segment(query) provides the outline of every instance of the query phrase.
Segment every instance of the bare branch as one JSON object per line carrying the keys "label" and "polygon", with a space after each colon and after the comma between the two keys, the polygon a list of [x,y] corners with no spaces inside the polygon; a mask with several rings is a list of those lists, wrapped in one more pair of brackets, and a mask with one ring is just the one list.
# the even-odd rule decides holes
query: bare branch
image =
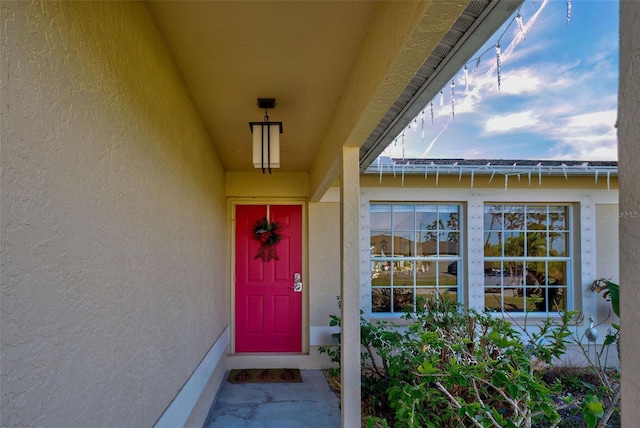
{"label": "bare branch", "polygon": [[[446,388],[438,381],[435,383],[439,390],[445,394],[455,408],[459,409],[462,407]],[[475,417],[471,415],[470,416],[468,412],[464,412],[472,421],[476,427],[483,428],[483,426]]]}

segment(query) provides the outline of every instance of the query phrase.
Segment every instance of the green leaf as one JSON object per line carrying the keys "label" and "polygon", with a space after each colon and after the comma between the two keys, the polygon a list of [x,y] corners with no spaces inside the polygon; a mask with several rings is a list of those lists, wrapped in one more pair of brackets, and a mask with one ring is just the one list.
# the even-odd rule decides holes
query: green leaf
{"label": "green leaf", "polygon": [[596,426],[597,419],[604,415],[604,410],[602,402],[601,403],[598,397],[592,394],[587,394],[584,399],[582,406],[582,408],[586,424],[587,424],[588,428],[592,428]]}
{"label": "green leaf", "polygon": [[501,386],[509,384],[509,380],[505,373],[502,371],[497,371],[493,374],[492,378],[492,382],[497,385]]}
{"label": "green leaf", "polygon": [[585,413],[584,416],[585,421],[588,428],[595,428],[597,422],[597,418],[593,415],[588,413]]}
{"label": "green leaf", "polygon": [[420,374],[427,374],[434,373],[435,368],[428,361],[424,361],[417,369]]}
{"label": "green leaf", "polygon": [[620,318],[620,289],[618,284],[608,281],[607,284],[607,289],[609,290],[611,298],[611,302],[614,313]]}
{"label": "green leaf", "polygon": [[517,425],[514,424],[511,420],[507,420],[506,423],[505,427],[508,428],[518,428]]}
{"label": "green leaf", "polygon": [[604,411],[603,404],[598,400],[599,401],[594,401],[587,403],[587,407],[589,412],[593,414],[597,417],[600,417],[604,415]]}

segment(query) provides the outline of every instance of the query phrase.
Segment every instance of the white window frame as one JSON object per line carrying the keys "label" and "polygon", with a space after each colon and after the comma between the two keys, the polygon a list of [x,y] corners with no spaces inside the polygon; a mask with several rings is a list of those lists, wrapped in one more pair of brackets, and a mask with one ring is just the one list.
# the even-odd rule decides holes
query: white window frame
{"label": "white window frame", "polygon": [[[448,266],[452,263],[457,262],[456,287],[456,300],[462,304],[464,295],[464,255],[463,251],[465,239],[464,228],[465,211],[464,204],[458,201],[453,202],[447,201],[369,201],[368,214],[370,216],[374,206],[391,206],[391,228],[388,232],[390,237],[389,242],[391,247],[388,255],[381,255],[372,254],[373,247],[370,248],[368,264],[371,269],[368,286],[371,296],[368,303],[371,317],[399,317],[405,313],[393,307],[394,303],[393,295],[394,289],[411,289],[413,293],[413,304],[415,309],[417,290],[425,290],[432,289],[437,292],[452,288],[452,285],[440,285],[438,272],[436,274],[436,285],[422,286],[417,285],[417,268],[411,269],[412,281],[411,288],[405,285],[396,287],[394,283],[396,276],[394,270],[394,264],[408,262],[416,266],[421,262],[428,262],[438,266],[438,270],[442,270],[442,266]],[[439,238],[441,233],[454,232],[458,234],[457,255],[441,255],[439,243],[444,241],[437,240],[437,254],[421,256],[417,255],[417,240],[413,240],[413,256],[395,256],[393,246],[395,233],[393,226],[394,206],[411,206],[414,217],[414,233],[417,229],[415,225],[416,206],[434,206],[437,214],[443,206],[457,206],[458,220],[458,229],[440,229],[438,224],[435,232]],[[390,312],[373,312],[372,301],[374,290],[389,288],[391,292],[390,301]],[[390,286],[374,286],[372,282],[375,275],[374,263],[388,263],[390,271]],[[377,229],[370,225],[368,236],[370,245],[373,234]]]}
{"label": "white window frame", "polygon": [[[573,246],[576,231],[575,229],[573,205],[568,203],[548,202],[525,202],[521,201],[495,202],[484,201],[482,209],[484,216],[487,206],[503,206],[501,213],[505,213],[504,207],[516,207],[523,208],[524,221],[521,229],[512,231],[515,233],[522,233],[526,238],[530,232],[538,233],[541,229],[528,229],[527,210],[533,208],[545,208],[548,218],[550,211],[550,207],[562,207],[566,209],[565,214],[566,228],[558,231],[566,234],[565,240],[567,254],[563,256],[528,256],[526,244],[523,249],[524,254],[520,256],[513,256],[505,255],[504,241],[500,242],[501,256],[488,256],[483,252],[483,268],[485,262],[497,262],[502,266],[510,262],[523,263],[522,281],[519,287],[524,287],[521,291],[523,295],[517,298],[522,298],[523,307],[525,302],[527,290],[533,291],[532,286],[526,282],[526,266],[528,262],[545,264],[545,284],[537,286],[544,295],[545,310],[531,310],[530,313],[541,315],[557,315],[558,311],[548,300],[547,294],[550,287],[546,283],[548,279],[549,263],[556,262],[566,263],[565,269],[566,281],[561,288],[565,289],[565,307],[561,310],[566,311],[573,310],[574,268],[575,258]],[[498,284],[487,284],[486,271],[483,286],[485,297],[488,290],[494,288],[499,289],[500,308],[488,311],[500,313],[505,309],[505,297],[508,292],[509,284],[505,284],[504,272],[500,272]],[[545,248],[550,249],[549,236],[550,228],[544,229],[547,241]],[[520,311],[504,311],[516,316],[525,314],[525,310]],[[502,228],[501,233],[510,233],[510,229]],[[483,309],[487,311],[486,297],[483,304]],[[488,230],[483,226],[483,238]]]}
{"label": "white window frame", "polygon": [[[378,177],[365,176],[361,183],[359,232],[359,270],[360,306],[366,316],[382,320],[386,317],[371,313],[370,225],[369,216],[369,204],[379,202],[434,203],[454,203],[462,205],[461,226],[463,234],[463,272],[460,278],[463,296],[460,296],[465,308],[480,311],[484,310],[483,209],[485,203],[520,204],[567,204],[573,207],[572,217],[573,233],[571,252],[573,256],[572,285],[568,302],[575,311],[579,311],[587,321],[591,315],[601,320],[602,316],[600,308],[602,297],[590,289],[594,280],[602,276],[617,277],[609,272],[617,272],[616,266],[604,265],[605,261],[598,257],[596,229],[598,214],[595,208],[600,204],[618,204],[618,189],[594,189],[588,186],[566,188],[558,185],[540,188],[537,182],[527,183],[526,178],[522,180],[523,187],[510,186],[508,190],[498,186],[494,188],[480,187],[457,186],[425,187],[423,177],[407,177],[401,187],[401,178],[385,177],[381,183]],[[531,321],[548,318],[546,314],[529,313],[527,318]],[[521,323],[524,319],[524,315],[511,312],[507,317]],[[387,317],[398,324],[403,324],[404,320],[395,317]]]}

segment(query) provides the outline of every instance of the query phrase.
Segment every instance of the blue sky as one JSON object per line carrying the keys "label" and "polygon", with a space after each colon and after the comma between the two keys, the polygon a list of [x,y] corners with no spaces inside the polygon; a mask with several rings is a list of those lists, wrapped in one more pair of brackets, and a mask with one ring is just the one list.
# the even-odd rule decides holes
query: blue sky
{"label": "blue sky", "polygon": [[[564,160],[617,160],[617,144],[616,131],[619,47],[619,0],[570,0],[571,14],[567,23],[567,0],[525,0],[520,10],[524,31],[524,38],[515,19],[505,32],[506,25],[499,29],[468,63],[468,92],[463,69],[455,77],[455,118],[452,114],[450,85],[443,89],[443,106],[439,95],[433,101],[433,125],[429,105],[424,110],[424,134],[421,116],[384,151],[383,156],[402,157],[413,158],[511,159]],[[500,90],[498,86],[495,44],[499,41],[501,46]],[[474,71],[478,55],[481,59],[478,69]]]}

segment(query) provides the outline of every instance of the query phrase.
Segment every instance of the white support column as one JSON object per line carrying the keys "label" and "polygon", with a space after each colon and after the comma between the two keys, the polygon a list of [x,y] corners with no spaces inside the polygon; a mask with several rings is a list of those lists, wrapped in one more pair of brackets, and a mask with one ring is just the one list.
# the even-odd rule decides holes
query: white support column
{"label": "white support column", "polygon": [[341,196],[340,200],[341,216],[341,314],[342,321],[341,330],[341,377],[342,393],[341,404],[342,428],[361,427],[360,325],[359,276],[359,162],[359,149],[355,147],[343,147],[341,163]]}
{"label": "white support column", "polygon": [[593,315],[597,320],[597,300],[602,298],[595,292],[591,290],[592,283],[596,279],[596,208],[590,195],[580,196],[581,201],[580,204],[580,255],[581,277],[576,277],[574,283],[576,289],[569,296],[576,302],[576,294],[582,302],[582,315],[586,321]]}
{"label": "white support column", "polygon": [[640,418],[640,371],[637,366],[640,349],[640,312],[638,308],[640,304],[640,223],[636,215],[640,210],[640,170],[638,166],[640,162],[640,122],[638,118],[640,114],[640,1],[620,1],[620,75],[618,125],[619,151],[620,221],[619,225],[620,247],[620,279],[621,291],[620,302],[621,324],[621,387],[622,391],[621,416],[621,426],[626,427],[636,427]]}
{"label": "white support column", "polygon": [[467,206],[467,241],[467,249],[468,260],[467,264],[468,292],[468,303],[469,309],[474,309],[481,312],[484,310],[484,226],[483,218],[484,212],[484,199],[476,192],[472,193]]}

